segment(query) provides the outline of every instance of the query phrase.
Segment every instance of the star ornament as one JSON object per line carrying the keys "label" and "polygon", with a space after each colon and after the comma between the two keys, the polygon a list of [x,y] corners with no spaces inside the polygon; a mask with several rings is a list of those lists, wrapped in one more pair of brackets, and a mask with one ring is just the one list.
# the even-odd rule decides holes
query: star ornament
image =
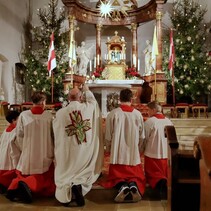
{"label": "star ornament", "polygon": [[90,130],[91,128],[91,126],[90,119],[86,119],[84,120],[83,121],[82,116],[80,111],[73,111],[73,112],[69,114],[72,124],[66,126],[65,129],[66,132],[68,136],[72,136],[75,135],[77,140],[78,144],[83,144],[81,143],[87,142],[86,139],[86,131]]}
{"label": "star ornament", "polygon": [[101,17],[103,17],[107,18],[107,16],[110,16],[111,18],[111,14],[113,10],[113,9],[112,5],[110,1],[103,3],[102,0],[99,8],[100,10]]}

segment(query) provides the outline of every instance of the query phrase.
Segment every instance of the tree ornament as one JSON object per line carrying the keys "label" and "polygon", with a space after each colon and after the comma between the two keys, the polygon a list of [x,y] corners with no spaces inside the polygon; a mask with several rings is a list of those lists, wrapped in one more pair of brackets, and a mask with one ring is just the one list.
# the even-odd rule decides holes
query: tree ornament
{"label": "tree ornament", "polygon": [[184,93],[183,90],[181,90],[178,92],[182,95]]}
{"label": "tree ornament", "polygon": [[191,37],[189,35],[187,38],[188,41],[191,41]]}

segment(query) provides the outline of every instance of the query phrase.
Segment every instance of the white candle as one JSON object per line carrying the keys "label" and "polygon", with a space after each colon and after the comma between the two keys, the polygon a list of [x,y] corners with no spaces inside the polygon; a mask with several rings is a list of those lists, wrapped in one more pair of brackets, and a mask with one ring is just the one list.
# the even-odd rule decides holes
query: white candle
{"label": "white candle", "polygon": [[133,64],[135,68],[136,66],[136,55],[133,55]]}
{"label": "white candle", "polygon": [[96,57],[94,57],[94,68],[96,68]]}
{"label": "white candle", "polygon": [[100,58],[98,53],[97,58],[97,67],[100,63]]}
{"label": "white candle", "polygon": [[92,61],[90,59],[90,74],[92,71]]}
{"label": "white candle", "polygon": [[140,70],[140,59],[138,59],[138,68],[137,68],[139,72]]}

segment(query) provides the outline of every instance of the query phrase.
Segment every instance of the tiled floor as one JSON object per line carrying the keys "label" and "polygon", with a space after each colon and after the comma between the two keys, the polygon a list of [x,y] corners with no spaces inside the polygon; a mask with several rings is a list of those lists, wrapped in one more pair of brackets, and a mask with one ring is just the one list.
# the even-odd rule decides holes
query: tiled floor
{"label": "tiled floor", "polygon": [[25,204],[21,203],[11,202],[2,195],[0,197],[0,210],[3,211],[29,211],[27,210],[34,211],[45,211],[62,210],[66,210],[68,209],[76,211],[124,211],[128,210],[133,211],[140,211],[138,210],[147,211],[165,211],[166,209],[166,201],[157,201],[143,200],[137,203],[115,203],[111,200],[104,199],[100,200],[99,201],[99,197],[92,197],[91,195],[86,197],[86,203],[84,207],[64,207],[59,204],[56,199],[52,198],[35,199],[32,204]]}

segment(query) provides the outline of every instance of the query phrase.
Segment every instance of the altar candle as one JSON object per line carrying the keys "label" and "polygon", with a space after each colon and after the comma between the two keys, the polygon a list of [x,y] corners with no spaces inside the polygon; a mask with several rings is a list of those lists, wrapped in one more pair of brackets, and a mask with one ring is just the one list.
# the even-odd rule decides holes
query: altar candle
{"label": "altar candle", "polygon": [[136,55],[133,55],[133,64],[135,68],[136,66]]}
{"label": "altar candle", "polygon": [[94,68],[96,68],[96,57],[94,57]]}
{"label": "altar candle", "polygon": [[92,71],[92,61],[90,59],[90,75]]}
{"label": "altar candle", "polygon": [[100,58],[98,53],[97,58],[97,67],[100,63]]}
{"label": "altar candle", "polygon": [[138,59],[138,68],[137,68],[139,72],[140,70],[140,59]]}

